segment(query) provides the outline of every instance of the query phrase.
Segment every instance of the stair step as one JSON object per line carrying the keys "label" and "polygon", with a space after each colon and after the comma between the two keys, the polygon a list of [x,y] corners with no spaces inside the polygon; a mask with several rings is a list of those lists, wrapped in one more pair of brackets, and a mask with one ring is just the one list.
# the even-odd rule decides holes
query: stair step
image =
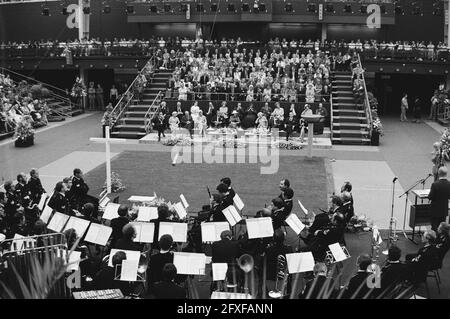
{"label": "stair step", "polygon": [[111,136],[115,138],[135,139],[139,139],[143,137],[148,134],[145,132],[118,132],[116,131],[111,133]]}
{"label": "stair step", "polygon": [[339,109],[333,108],[333,114],[336,113],[348,115],[353,114],[365,114],[365,111],[361,110],[343,109]]}
{"label": "stair step", "polygon": [[346,122],[335,122],[337,123],[333,123],[333,127],[348,127],[352,129],[355,128],[367,128],[370,126],[367,124],[358,123]]}
{"label": "stair step", "polygon": [[140,117],[144,118],[147,113],[148,112],[140,111],[127,111],[126,113],[126,117]]}
{"label": "stair step", "polygon": [[362,144],[366,144],[364,145],[370,144],[371,140],[367,138],[349,137],[333,137],[332,140],[332,142],[337,142],[343,144],[357,144],[361,145]]}
{"label": "stair step", "polygon": [[359,116],[345,115],[341,115],[337,116],[333,116],[333,119],[338,120],[342,120],[346,119],[353,120],[366,120],[366,118],[364,117]]}

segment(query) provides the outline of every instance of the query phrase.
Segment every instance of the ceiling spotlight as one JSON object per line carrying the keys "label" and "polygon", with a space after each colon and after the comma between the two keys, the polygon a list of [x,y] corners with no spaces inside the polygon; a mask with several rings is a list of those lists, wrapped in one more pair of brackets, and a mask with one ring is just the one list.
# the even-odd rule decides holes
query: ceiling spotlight
{"label": "ceiling spotlight", "polygon": [[157,6],[153,5],[151,6],[150,7],[150,12],[153,13],[157,13],[158,11]]}
{"label": "ceiling spotlight", "polygon": [[326,7],[326,12],[330,13],[334,13],[335,12],[334,10],[334,6],[331,4],[327,4]]}
{"label": "ceiling spotlight", "polygon": [[285,11],[288,12],[293,12],[293,7],[291,3],[287,3],[285,6]]}
{"label": "ceiling spotlight", "polygon": [[308,12],[315,13],[316,11],[316,4],[309,4],[307,10]]}
{"label": "ceiling spotlight", "polygon": [[102,10],[102,11],[104,14],[108,14],[111,13],[111,7],[109,5],[105,5]]}
{"label": "ceiling spotlight", "polygon": [[233,4],[228,4],[227,8],[229,12],[235,12],[235,5]]}
{"label": "ceiling spotlight", "polygon": [[352,6],[348,4],[346,6],[345,4],[344,11],[344,12],[349,13],[353,13],[352,8]]}
{"label": "ceiling spotlight", "polygon": [[134,8],[134,6],[132,5],[128,5],[127,4],[126,9],[127,14],[133,14],[135,13]]}
{"label": "ceiling spotlight", "polygon": [[213,5],[212,3],[210,8],[211,12],[217,12],[218,8],[218,6],[215,2]]}
{"label": "ceiling spotlight", "polygon": [[203,4],[197,4],[196,9],[197,12],[204,12],[204,8]]}
{"label": "ceiling spotlight", "polygon": [[244,3],[242,6],[242,11],[244,12],[248,12],[250,8],[249,9],[249,4],[248,3]]}
{"label": "ceiling spotlight", "polygon": [[45,16],[50,16],[50,11],[48,7],[43,7],[42,10],[42,15]]}

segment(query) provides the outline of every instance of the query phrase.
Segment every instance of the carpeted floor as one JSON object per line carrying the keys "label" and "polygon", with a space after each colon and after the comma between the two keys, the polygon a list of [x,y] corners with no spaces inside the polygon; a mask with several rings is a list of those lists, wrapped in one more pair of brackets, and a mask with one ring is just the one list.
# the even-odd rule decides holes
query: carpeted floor
{"label": "carpeted floor", "polygon": [[[112,160],[112,171],[118,173],[127,189],[119,194],[121,202],[125,202],[131,195],[153,195],[154,192],[168,201],[175,202],[180,201],[179,195],[183,193],[190,205],[189,210],[195,212],[201,210],[202,205],[209,204],[207,189],[207,185],[213,194],[221,178],[227,176],[231,178],[233,187],[245,203],[244,214],[253,215],[281,193],[278,186],[281,179],[286,178],[290,180],[295,193],[294,198],[294,212],[300,210],[296,200],[300,199],[307,208],[319,212],[318,207],[327,209],[327,174],[324,158],[318,158],[308,159],[304,157],[281,156],[278,173],[269,175],[260,175],[260,165],[246,163],[234,164],[179,164],[172,166],[170,152],[144,152],[124,151]],[[99,194],[105,180],[105,165],[100,165],[86,175],[86,179],[91,188],[91,194]]]}

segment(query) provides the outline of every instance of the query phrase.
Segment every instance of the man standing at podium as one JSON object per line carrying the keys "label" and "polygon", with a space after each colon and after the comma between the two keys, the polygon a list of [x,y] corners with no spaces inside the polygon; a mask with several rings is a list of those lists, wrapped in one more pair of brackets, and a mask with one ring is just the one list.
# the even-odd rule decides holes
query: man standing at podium
{"label": "man standing at podium", "polygon": [[448,202],[450,198],[450,183],[447,179],[447,168],[444,166],[439,168],[438,173],[438,180],[432,184],[428,197],[431,201],[431,220],[432,230],[436,231],[440,223],[445,220],[448,214]]}

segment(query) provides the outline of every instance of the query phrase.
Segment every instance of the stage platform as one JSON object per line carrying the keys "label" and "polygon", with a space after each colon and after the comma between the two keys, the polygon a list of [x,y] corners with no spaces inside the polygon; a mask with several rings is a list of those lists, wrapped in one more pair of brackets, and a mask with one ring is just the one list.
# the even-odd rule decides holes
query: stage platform
{"label": "stage platform", "polygon": [[[280,131],[279,137],[275,137],[270,134],[258,134],[251,130],[244,130],[240,129],[234,132],[227,132],[216,129],[208,129],[205,136],[201,137],[200,135],[194,134],[193,139],[193,143],[202,143],[207,144],[216,141],[235,141],[239,144],[243,145],[258,144],[270,145],[276,143],[286,143],[285,131]],[[313,149],[331,149],[332,145],[330,136],[331,134],[329,128],[325,128],[323,134],[314,136],[313,143]],[[155,131],[148,134],[139,140],[139,143],[147,144],[154,143],[158,143],[158,135]],[[297,132],[289,138],[289,142],[302,148],[307,147],[307,135],[302,142]],[[189,138],[189,134],[183,131],[174,135],[167,133],[165,138],[170,138],[174,136],[178,137],[182,139]]]}

